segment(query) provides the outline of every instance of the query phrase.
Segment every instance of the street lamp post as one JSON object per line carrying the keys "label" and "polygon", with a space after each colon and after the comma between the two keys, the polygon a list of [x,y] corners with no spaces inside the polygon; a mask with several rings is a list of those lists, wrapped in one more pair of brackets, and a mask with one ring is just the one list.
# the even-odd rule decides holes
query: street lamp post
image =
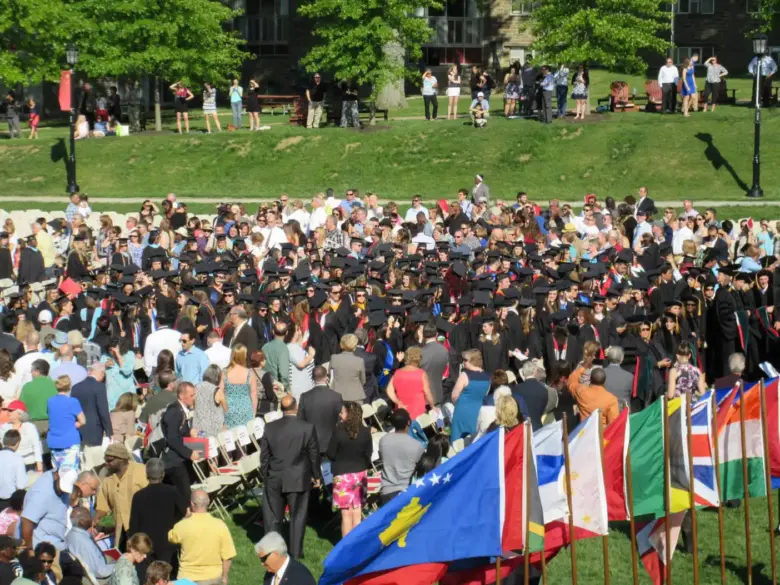
{"label": "street lamp post", "polygon": [[79,192],[79,187],[76,181],[75,133],[77,108],[76,105],[76,99],[75,84],[73,76],[75,66],[78,62],[79,53],[77,48],[72,42],[66,49],[66,59],[71,71],[71,87],[70,122],[70,143],[69,166],[67,192],[72,194]]}
{"label": "street lamp post", "polygon": [[753,37],[753,50],[756,60],[755,73],[754,118],[754,145],[753,168],[753,182],[752,186],[748,192],[746,197],[755,198],[763,198],[763,191],[760,186],[760,135],[761,113],[761,96],[762,92],[761,83],[761,71],[762,59],[767,54],[768,36],[763,34],[758,34]]}

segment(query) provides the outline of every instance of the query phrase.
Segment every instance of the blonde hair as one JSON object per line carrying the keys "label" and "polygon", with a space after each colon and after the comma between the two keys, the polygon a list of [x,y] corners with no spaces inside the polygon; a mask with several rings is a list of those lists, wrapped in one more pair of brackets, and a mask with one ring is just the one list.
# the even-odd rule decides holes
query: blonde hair
{"label": "blonde hair", "polygon": [[230,359],[230,363],[228,369],[238,366],[247,367],[247,347],[242,344],[238,343],[233,346],[233,348]]}
{"label": "blonde hair", "polygon": [[120,395],[114,408],[111,412],[124,412],[135,411],[138,404],[138,399],[135,393],[127,392]]}
{"label": "blonde hair", "polygon": [[689,239],[682,242],[682,247],[683,255],[693,257],[695,258],[697,255],[697,247],[694,241]]}
{"label": "blonde hair", "polygon": [[483,359],[480,351],[476,349],[470,349],[462,352],[462,359],[470,364],[470,365],[481,368],[483,367]]}
{"label": "blonde hair", "polygon": [[71,378],[67,375],[63,375],[58,377],[55,381],[55,387],[58,393],[70,392],[71,386]]}
{"label": "blonde hair", "polygon": [[519,424],[518,416],[519,412],[518,406],[516,401],[511,395],[509,396],[504,395],[499,397],[496,403],[496,422],[499,426],[508,427],[513,427]]}
{"label": "blonde hair", "polygon": [[353,334],[346,334],[341,337],[340,343],[340,347],[343,351],[350,352],[354,351],[358,344],[358,338]]}
{"label": "blonde hair", "polygon": [[137,533],[131,537],[127,543],[127,549],[132,550],[145,555],[150,553],[153,550],[151,538],[145,533]]}
{"label": "blonde hair", "polygon": [[421,348],[414,346],[409,348],[406,352],[404,363],[408,366],[412,366],[419,367],[422,357]]}

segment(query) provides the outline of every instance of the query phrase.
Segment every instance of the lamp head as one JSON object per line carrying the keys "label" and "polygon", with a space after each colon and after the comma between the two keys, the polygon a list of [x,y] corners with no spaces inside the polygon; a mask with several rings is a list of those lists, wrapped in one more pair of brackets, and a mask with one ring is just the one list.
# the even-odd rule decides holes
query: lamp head
{"label": "lamp head", "polygon": [[757,34],[752,38],[753,46],[753,50],[754,54],[760,57],[767,54],[768,46],[768,36],[764,34]]}
{"label": "lamp head", "polygon": [[71,42],[66,49],[66,60],[69,66],[73,66],[77,64],[79,55],[77,47]]}

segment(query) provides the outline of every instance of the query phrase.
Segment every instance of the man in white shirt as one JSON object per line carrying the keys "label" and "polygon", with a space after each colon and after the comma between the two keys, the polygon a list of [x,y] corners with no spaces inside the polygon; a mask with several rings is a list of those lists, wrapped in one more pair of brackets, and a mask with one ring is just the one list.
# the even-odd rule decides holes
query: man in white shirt
{"label": "man in white shirt", "polygon": [[230,363],[231,351],[223,344],[219,334],[215,331],[213,331],[208,334],[207,340],[208,348],[205,352],[210,364],[214,364],[218,366],[222,369],[226,369]]}
{"label": "man in white shirt", "polygon": [[407,210],[404,221],[407,223],[417,223],[417,214],[420,212],[424,213],[426,220],[429,219],[429,213],[428,209],[423,206],[421,196],[415,195],[412,201],[412,207]]}
{"label": "man in white shirt", "polygon": [[470,196],[468,190],[464,189],[458,190],[458,202],[460,203],[462,211],[467,217],[471,218],[471,214],[473,205],[469,198]]}
{"label": "man in white shirt", "polygon": [[278,226],[276,213],[269,211],[266,216],[268,226],[261,231],[264,238],[263,246],[265,250],[280,249],[281,244],[288,242],[287,237],[282,228]]}
{"label": "man in white shirt", "polygon": [[327,214],[325,206],[324,195],[321,193],[315,195],[312,201],[312,211],[309,218],[308,228],[310,233],[315,231],[316,229],[325,225]]}
{"label": "man in white shirt", "polygon": [[378,205],[378,196],[373,193],[369,193],[364,199],[366,207],[367,215],[368,219],[375,219],[379,221],[383,218],[383,208]]}
{"label": "man in white shirt", "polygon": [[687,216],[683,214],[679,219],[673,217],[670,222],[670,226],[673,231],[672,245],[673,255],[682,255],[683,253],[682,244],[687,240],[694,240],[694,234],[687,224]]}
{"label": "man in white shirt", "polygon": [[175,356],[179,353],[181,333],[169,328],[170,323],[167,321],[161,321],[159,313],[157,318],[159,326],[158,330],[150,334],[147,338],[144,350],[144,369],[147,375],[151,377],[156,369],[158,355],[163,349],[167,349]]}
{"label": "man in white shirt", "polygon": [[641,237],[646,233],[652,233],[652,227],[646,220],[646,213],[643,211],[638,211],[636,217],[637,221],[637,225],[634,231],[634,238],[632,244],[632,248],[636,248],[641,241]]}
{"label": "man in white shirt", "polygon": [[20,380],[22,385],[32,380],[31,368],[33,362],[39,359],[43,359],[50,362],[53,354],[49,353],[47,354],[40,351],[40,334],[36,331],[32,331],[25,336],[24,344],[25,353],[15,362],[14,367],[17,376],[20,376]]}
{"label": "man in white shirt", "polygon": [[301,229],[304,233],[308,233],[309,229],[310,215],[305,209],[301,200],[296,199],[292,203],[293,210],[286,219],[286,221],[295,220],[300,224]]}
{"label": "man in white shirt", "polygon": [[675,112],[676,102],[676,89],[679,76],[679,72],[674,63],[672,58],[667,58],[665,65],[660,68],[658,75],[658,82],[661,87],[663,99],[662,104],[662,114]]}
{"label": "man in white shirt", "polygon": [[697,210],[693,209],[693,204],[691,200],[684,200],[683,203],[684,210],[683,215],[687,217],[693,217],[695,218],[698,214]]}

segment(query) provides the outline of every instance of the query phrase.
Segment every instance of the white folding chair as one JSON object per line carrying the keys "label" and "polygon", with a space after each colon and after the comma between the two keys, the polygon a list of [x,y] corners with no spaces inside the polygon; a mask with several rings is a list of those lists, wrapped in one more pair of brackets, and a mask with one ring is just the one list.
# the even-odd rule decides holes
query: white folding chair
{"label": "white folding chair", "polygon": [[384,437],[387,433],[381,431],[372,434],[372,454],[371,458],[372,468],[377,473],[381,470],[382,466],[379,451],[379,443],[382,437]]}
{"label": "white folding chair", "polygon": [[431,429],[433,433],[437,433],[438,431],[436,427],[435,420],[431,415],[427,413],[423,413],[415,419],[422,429],[427,435],[427,430]]}
{"label": "white folding chair", "polygon": [[[255,489],[261,486],[260,471],[260,459],[259,452],[256,452],[251,455],[247,455],[240,444],[236,430],[228,430],[218,434],[217,439],[219,446],[225,460],[229,462],[236,471],[241,480],[241,482],[247,497],[253,497],[260,506],[261,502],[257,496]],[[244,439],[249,445],[248,436],[244,427],[243,432]]]}
{"label": "white folding chair", "polygon": [[265,423],[269,423],[282,418],[282,413],[277,411],[273,411],[268,413],[263,416]]}
{"label": "white folding chair", "polygon": [[371,405],[374,410],[374,419],[378,426],[379,430],[382,430],[382,423],[378,416],[381,408],[387,409],[388,405],[386,401],[380,398],[373,401]]}
{"label": "white folding chair", "polygon": [[465,446],[465,441],[461,438],[456,440],[452,443],[451,450],[455,450],[455,454],[459,453],[464,450]]}
{"label": "white folding chair", "polygon": [[259,453],[260,450],[260,440],[264,433],[265,425],[265,421],[261,418],[256,418],[248,422],[247,429],[250,439],[256,448]]}
{"label": "white folding chair", "polygon": [[[362,404],[362,415],[364,422],[369,419],[377,413],[371,404]],[[370,421],[366,426],[370,426]]]}

